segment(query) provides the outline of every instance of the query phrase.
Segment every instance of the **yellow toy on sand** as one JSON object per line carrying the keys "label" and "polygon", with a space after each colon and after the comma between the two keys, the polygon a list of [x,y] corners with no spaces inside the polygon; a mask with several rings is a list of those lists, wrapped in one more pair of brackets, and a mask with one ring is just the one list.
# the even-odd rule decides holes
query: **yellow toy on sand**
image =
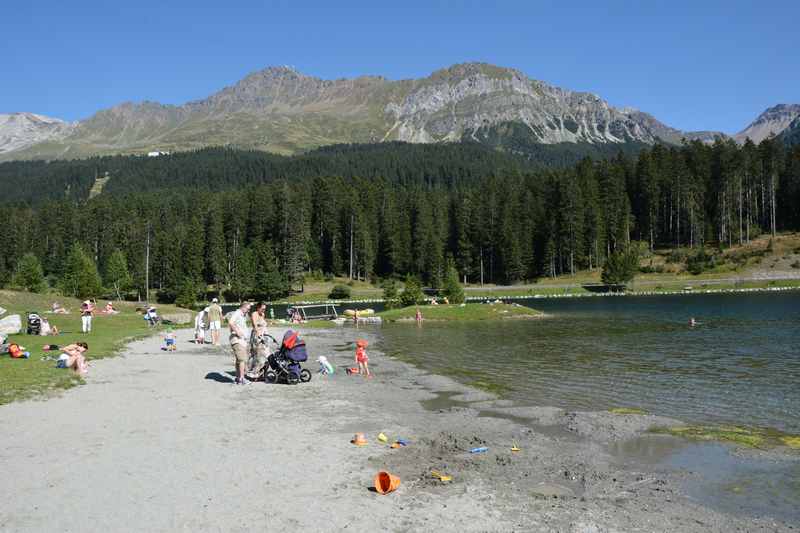
{"label": "yellow toy on sand", "polygon": [[431,476],[443,482],[453,481],[452,480],[452,476],[446,475],[441,473],[437,471],[431,471]]}

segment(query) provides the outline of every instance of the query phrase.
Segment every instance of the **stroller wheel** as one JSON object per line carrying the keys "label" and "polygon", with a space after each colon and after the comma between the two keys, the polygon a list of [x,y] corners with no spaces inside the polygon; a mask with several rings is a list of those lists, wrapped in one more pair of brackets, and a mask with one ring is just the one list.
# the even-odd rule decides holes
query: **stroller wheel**
{"label": "stroller wheel", "polygon": [[301,382],[306,383],[310,381],[312,377],[311,372],[307,369],[302,369],[300,373],[300,380]]}
{"label": "stroller wheel", "polygon": [[264,378],[266,383],[275,383],[277,380],[277,376],[275,372],[271,370],[270,370],[265,373]]}

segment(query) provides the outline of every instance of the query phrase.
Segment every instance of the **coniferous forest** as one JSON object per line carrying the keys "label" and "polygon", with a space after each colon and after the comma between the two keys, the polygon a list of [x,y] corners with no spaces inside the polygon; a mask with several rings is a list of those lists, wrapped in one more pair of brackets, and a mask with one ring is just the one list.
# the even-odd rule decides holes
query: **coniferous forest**
{"label": "coniferous forest", "polygon": [[306,272],[370,279],[415,275],[427,286],[441,287],[447,264],[453,264],[463,280],[507,284],[601,266],[610,254],[624,250],[635,240],[640,247],[722,247],[745,242],[763,233],[800,229],[800,146],[788,147],[771,138],[758,145],[719,140],[712,145],[694,142],[680,146],[654,145],[631,156],[621,153],[607,160],[585,159],[570,167],[549,168],[475,144],[413,145],[399,143],[329,147],[295,157],[221,148],[156,157],[120,156],[71,161],[0,163],[0,187],[5,225],[0,235],[0,285],[12,285],[17,272],[36,258],[51,286],[58,286],[78,254],[91,258],[107,286],[142,293],[145,280],[165,297],[214,285],[235,297],[278,297]]}

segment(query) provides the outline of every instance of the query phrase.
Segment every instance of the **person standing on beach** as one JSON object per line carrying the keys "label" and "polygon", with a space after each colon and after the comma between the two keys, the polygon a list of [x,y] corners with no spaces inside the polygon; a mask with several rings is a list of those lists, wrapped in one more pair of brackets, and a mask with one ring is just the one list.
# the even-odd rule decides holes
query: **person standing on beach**
{"label": "person standing on beach", "polygon": [[220,301],[216,298],[213,298],[211,304],[208,308],[208,327],[211,331],[212,343],[215,347],[220,345],[220,334],[222,318],[222,310],[218,303]]}
{"label": "person standing on beach", "polygon": [[261,367],[266,359],[266,347],[261,341],[261,336],[266,333],[267,324],[266,317],[266,304],[260,301],[255,307],[250,316],[252,327],[249,346],[249,358],[247,368],[247,372],[252,372]]}
{"label": "person standing on beach", "polygon": [[92,328],[92,319],[94,312],[95,308],[92,302],[86,299],[81,306],[81,310],[82,330],[83,333],[90,333]]}
{"label": "person standing on beach", "polygon": [[234,357],[234,362],[236,369],[236,374],[235,383],[243,385],[249,383],[245,376],[245,368],[248,358],[248,334],[246,322],[251,303],[244,301],[237,310],[232,313],[228,320],[230,331],[230,335],[229,339]]}
{"label": "person standing on beach", "polygon": [[371,378],[372,377],[369,370],[368,363],[369,359],[366,353],[366,348],[368,343],[365,339],[360,339],[356,341],[356,350],[355,354],[356,362],[358,366],[360,374],[367,378]]}

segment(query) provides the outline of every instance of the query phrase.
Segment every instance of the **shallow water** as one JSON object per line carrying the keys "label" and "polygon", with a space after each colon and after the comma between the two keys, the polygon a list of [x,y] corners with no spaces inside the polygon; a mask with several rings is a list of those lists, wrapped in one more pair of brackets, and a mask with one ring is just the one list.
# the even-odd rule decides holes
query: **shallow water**
{"label": "shallow water", "polygon": [[[640,408],[649,412],[698,423],[726,423],[768,427],[800,434],[800,292],[530,300],[524,303],[547,313],[550,317],[540,320],[458,323],[425,323],[422,327],[406,324],[383,325],[381,350],[437,372],[448,373],[465,382],[508,386],[500,395],[525,404],[557,406],[572,409],[597,410],[623,406]],[[688,327],[689,317],[695,317],[701,325]]]}

